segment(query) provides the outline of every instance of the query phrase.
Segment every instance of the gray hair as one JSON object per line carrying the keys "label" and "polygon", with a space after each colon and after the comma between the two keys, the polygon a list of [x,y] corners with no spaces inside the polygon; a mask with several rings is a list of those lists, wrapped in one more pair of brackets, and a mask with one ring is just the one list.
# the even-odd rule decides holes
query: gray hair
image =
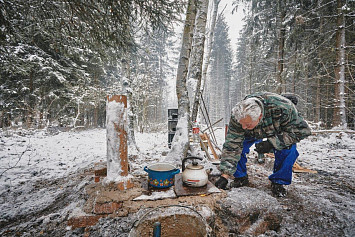
{"label": "gray hair", "polygon": [[257,121],[260,116],[262,112],[262,105],[260,101],[256,98],[248,98],[238,103],[232,110],[232,114],[238,122],[239,121],[248,116],[250,116],[253,121]]}

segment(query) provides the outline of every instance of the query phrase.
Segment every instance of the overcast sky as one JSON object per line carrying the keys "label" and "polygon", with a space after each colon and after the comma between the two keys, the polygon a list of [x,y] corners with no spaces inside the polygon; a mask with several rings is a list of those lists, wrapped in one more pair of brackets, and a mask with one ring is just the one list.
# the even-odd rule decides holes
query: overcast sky
{"label": "overcast sky", "polygon": [[[232,4],[233,0],[221,0],[219,7],[219,14],[224,8],[224,14],[227,22],[229,26],[229,37],[231,41],[231,46],[235,52],[237,43],[239,36],[239,32],[242,28],[243,24],[244,24],[242,19],[244,15],[243,10],[246,7],[240,6],[238,7],[238,11],[232,14],[233,7]],[[171,80],[168,80],[170,84],[168,94],[169,97],[168,102],[168,108],[177,108],[177,102],[175,84],[176,83],[175,79],[176,70],[173,77],[172,75]],[[176,25],[176,30],[177,34],[182,34],[183,24],[179,24],[181,25]],[[176,48],[181,48],[181,43],[182,42],[178,41],[179,45]],[[212,2],[210,0],[210,8]],[[177,67],[177,65],[173,65],[173,67]],[[234,62],[236,60],[233,56]]]}
{"label": "overcast sky", "polygon": [[221,0],[220,4],[219,5],[219,12],[221,12],[224,8],[224,14],[227,22],[229,26],[229,34],[231,41],[231,45],[234,50],[235,50],[239,35],[239,32],[242,28],[243,24],[244,24],[242,19],[244,16],[243,10],[244,6],[239,6],[237,12],[232,13],[232,11],[234,7],[232,4],[233,0]]}

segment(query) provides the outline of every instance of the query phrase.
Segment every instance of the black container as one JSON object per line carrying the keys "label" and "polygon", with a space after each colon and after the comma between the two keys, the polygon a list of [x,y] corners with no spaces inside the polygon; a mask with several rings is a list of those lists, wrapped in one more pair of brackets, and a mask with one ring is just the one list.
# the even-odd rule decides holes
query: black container
{"label": "black container", "polygon": [[178,122],[178,109],[168,109],[168,147],[171,148],[171,144],[174,137],[176,131],[176,127]]}
{"label": "black container", "polygon": [[177,121],[168,121],[168,132],[171,133],[173,132],[174,134],[176,131]]}
{"label": "black container", "polygon": [[177,121],[178,119],[178,109],[168,109],[168,121]]}

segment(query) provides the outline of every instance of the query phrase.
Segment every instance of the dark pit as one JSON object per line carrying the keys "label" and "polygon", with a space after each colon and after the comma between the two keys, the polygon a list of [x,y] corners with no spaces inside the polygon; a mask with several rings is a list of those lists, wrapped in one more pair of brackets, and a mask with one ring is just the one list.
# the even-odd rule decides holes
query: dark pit
{"label": "dark pit", "polygon": [[161,225],[161,236],[178,237],[204,237],[208,235],[210,228],[207,224],[203,217],[194,211],[188,208],[180,207],[170,207],[168,208],[160,208],[150,213],[149,212],[146,214],[136,223],[129,236],[132,237],[140,237],[153,236],[154,224],[158,221]]}

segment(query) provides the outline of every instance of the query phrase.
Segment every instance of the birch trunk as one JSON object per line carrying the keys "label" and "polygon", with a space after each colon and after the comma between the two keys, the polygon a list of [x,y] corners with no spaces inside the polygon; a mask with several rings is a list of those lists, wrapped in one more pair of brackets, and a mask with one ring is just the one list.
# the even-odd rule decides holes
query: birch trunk
{"label": "birch trunk", "polygon": [[191,57],[189,68],[188,85],[188,89],[190,100],[190,104],[192,108],[191,117],[191,121],[195,121],[197,117],[199,103],[201,92],[202,68],[204,52],[205,38],[206,27],[207,17],[207,13],[209,1],[207,0],[197,0],[197,10],[194,30]]}
{"label": "birch trunk", "polygon": [[182,158],[186,157],[189,146],[189,135],[190,107],[188,93],[186,83],[189,61],[191,49],[192,39],[192,35],[196,13],[196,8],[194,0],[189,0],[187,10],[186,17],[183,34],[182,44],[177,72],[176,83],[176,90],[178,101],[178,121],[174,138],[172,142],[172,147],[168,155],[165,160],[168,161],[175,162],[180,164]]}
{"label": "birch trunk", "polygon": [[128,97],[128,108],[130,112],[128,118],[129,124],[128,122],[129,127],[128,138],[129,145],[134,145],[132,146],[138,150],[139,150],[137,146],[135,141],[134,126],[134,122],[136,119],[135,111],[132,102],[131,104],[132,99],[132,95],[131,90],[128,89],[131,82],[131,70],[129,64],[130,60],[130,56],[126,55],[124,59],[121,60],[122,76],[122,84],[121,86],[122,90],[122,94]]}
{"label": "birch trunk", "polygon": [[211,18],[211,27],[210,25],[209,33],[207,39],[207,46],[206,53],[204,59],[203,67],[202,72],[202,85],[201,94],[203,94],[206,85],[206,81],[208,68],[210,61],[211,53],[213,45],[214,34],[215,30],[217,15],[218,11],[218,7],[221,0],[214,0],[213,3],[213,12]]}

